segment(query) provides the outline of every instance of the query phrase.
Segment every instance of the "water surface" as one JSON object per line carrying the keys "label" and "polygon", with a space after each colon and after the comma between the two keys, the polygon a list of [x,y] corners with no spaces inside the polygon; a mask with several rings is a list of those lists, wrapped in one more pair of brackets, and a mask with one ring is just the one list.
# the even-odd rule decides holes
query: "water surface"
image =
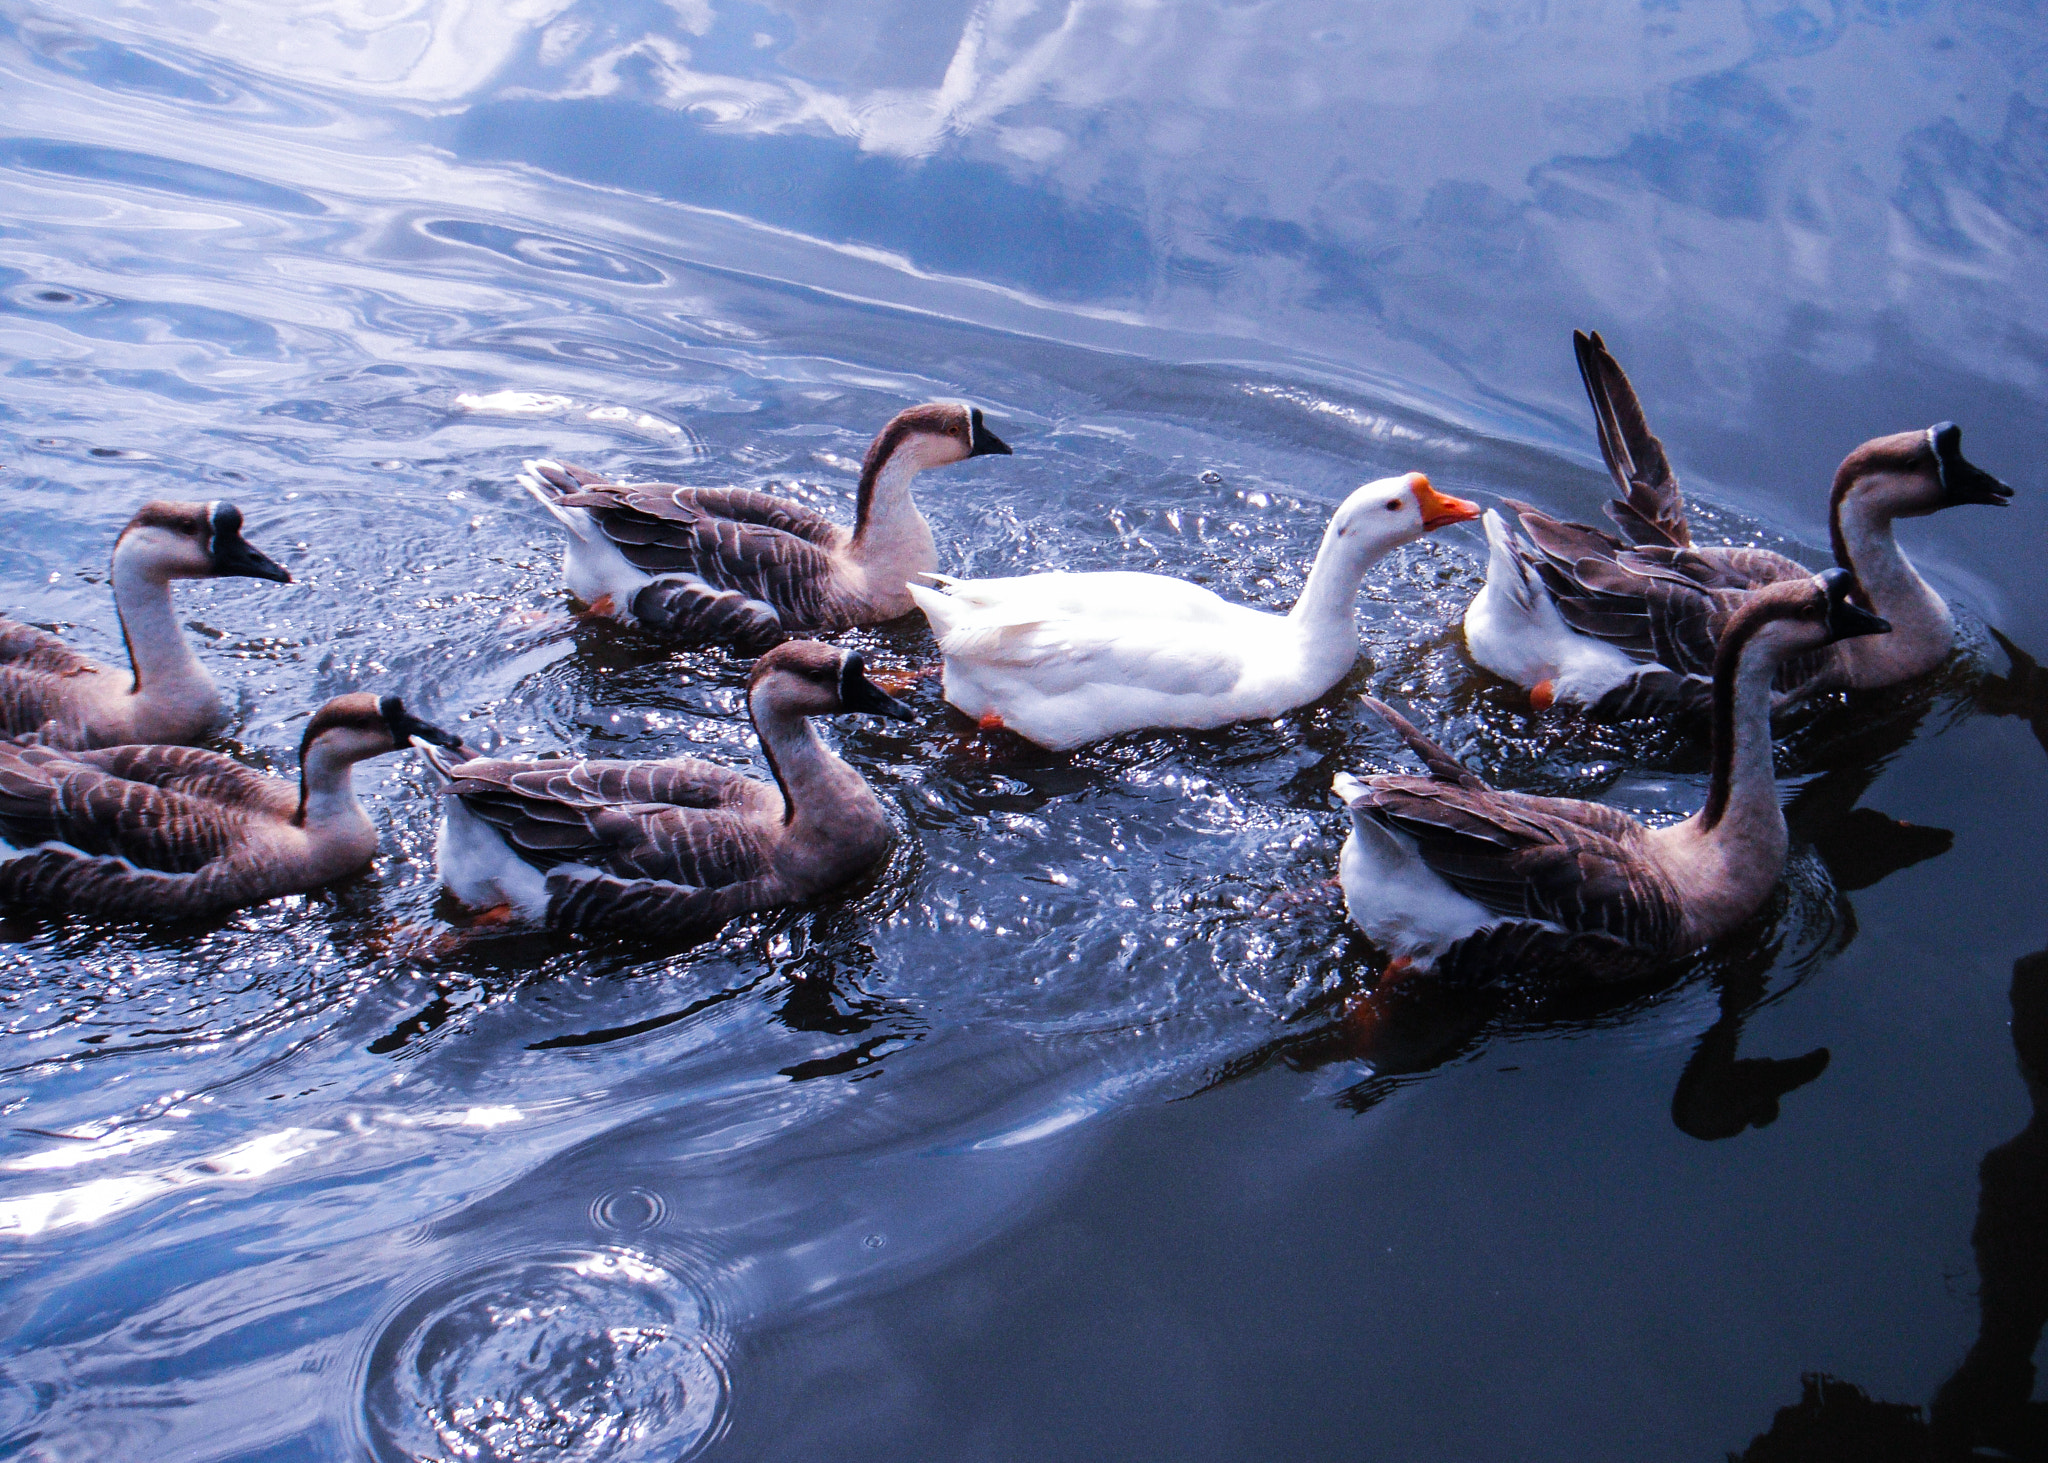
{"label": "water surface", "polygon": [[[557,533],[512,479],[538,453],[627,475],[769,487],[846,516],[867,438],[903,404],[968,397],[1018,449],[921,480],[949,573],[1156,567],[1277,608],[1297,592],[1331,505],[1371,476],[1420,469],[1449,491],[1592,517],[1604,493],[1567,332],[1598,327],[1631,369],[1707,527],[1823,562],[1832,465],[1862,438],[1950,417],[2018,499],[1908,524],[1903,537],[1965,627],[1956,663],[1913,694],[1830,708],[1791,730],[1782,759],[1798,842],[1782,896],[1725,958],[1596,1001],[1417,994],[1370,1031],[1340,1018],[1371,957],[1312,889],[1334,870],[1333,772],[1408,765],[1356,695],[1397,700],[1502,783],[1676,816],[1705,784],[1697,729],[1542,718],[1469,665],[1455,626],[1482,567],[1477,533],[1452,530],[1392,555],[1359,599],[1364,657],[1338,692],[1273,724],[1119,740],[1064,757],[970,736],[920,681],[917,724],[834,726],[901,831],[889,867],[842,900],[742,921],[687,952],[537,937],[418,957],[449,915],[431,880],[432,807],[419,769],[392,758],[361,777],[385,850],[368,876],[200,928],[150,930],[13,914],[0,953],[1,1454],[47,1459],[1062,1458],[1706,1459],[1741,1450],[1820,1372],[1871,1398],[1980,1422],[2010,1409],[1972,1379],[2019,1364],[2048,1296],[1971,1231],[2036,1233],[2026,1023],[2041,946],[2048,695],[1993,638],[2042,654],[2048,316],[2048,26],[2017,0],[1618,5],[573,3],[17,5],[0,19],[0,475],[17,519],[0,552],[12,612],[118,657],[105,555],[145,497],[232,498],[299,584],[189,584],[178,601],[236,712],[221,746],[287,773],[308,711],[363,685],[520,753],[697,754],[755,768],[739,658],[577,621],[559,588]],[[845,636],[880,667],[929,666],[931,637],[915,620]],[[1980,1292],[2021,1321],[1974,1360]]]}

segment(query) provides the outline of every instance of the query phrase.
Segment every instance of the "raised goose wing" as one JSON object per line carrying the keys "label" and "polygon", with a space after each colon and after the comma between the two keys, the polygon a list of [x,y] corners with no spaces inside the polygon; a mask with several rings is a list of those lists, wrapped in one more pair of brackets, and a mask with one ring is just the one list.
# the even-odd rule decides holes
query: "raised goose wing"
{"label": "raised goose wing", "polygon": [[1573,800],[1512,796],[1442,781],[1404,776],[1380,776],[1369,780],[1350,806],[1411,840],[1429,868],[1473,901],[1504,918],[1551,923],[1571,934],[1606,936],[1640,948],[1669,949],[1677,940],[1683,923],[1674,892],[1665,878],[1643,860],[1642,827],[1629,817],[1601,805]]}
{"label": "raised goose wing", "polygon": [[554,464],[534,464],[534,471],[560,507],[585,509],[629,563],[651,575],[691,574],[719,591],[733,591],[776,607],[788,629],[815,626],[826,622],[824,597],[832,578],[831,552],[848,541],[847,530],[798,504],[749,490],[688,488],[662,484],[621,486]]}
{"label": "raised goose wing", "polygon": [[140,744],[69,753],[72,761],[97,767],[115,777],[152,786],[226,809],[241,807],[276,816],[291,816],[298,807],[297,787],[281,778],[266,776],[226,756],[195,747]]}
{"label": "raised goose wing", "polygon": [[192,874],[231,851],[246,823],[239,814],[181,792],[125,779],[83,759],[91,754],[67,754],[34,744],[0,744],[0,836],[19,850],[57,842],[90,856],[123,859],[140,869],[173,874]]}
{"label": "raised goose wing", "polygon": [[775,788],[730,769],[687,758],[664,762],[584,761],[473,761],[453,768],[449,790],[469,811],[497,828],[517,855],[544,871],[568,863],[586,863],[627,879],[656,880],[698,888],[714,888],[752,878],[761,866],[763,852],[749,814],[781,806]]}
{"label": "raised goose wing", "polygon": [[1574,331],[1574,345],[1581,376],[1594,412],[1601,453],[1621,495],[1607,505],[1607,512],[1634,544],[1685,547],[1691,540],[1682,494],[1660,439],[1649,428],[1640,403],[1622,368],[1598,335]]}

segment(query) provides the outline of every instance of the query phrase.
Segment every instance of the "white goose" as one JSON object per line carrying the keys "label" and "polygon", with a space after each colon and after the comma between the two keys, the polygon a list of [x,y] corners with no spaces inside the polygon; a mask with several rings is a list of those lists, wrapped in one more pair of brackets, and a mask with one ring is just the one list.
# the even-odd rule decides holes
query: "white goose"
{"label": "white goose", "polygon": [[1332,518],[1301,597],[1289,614],[1279,615],[1227,602],[1204,588],[1166,576],[1137,572],[1056,573],[964,581],[930,574],[943,588],[908,587],[940,640],[946,700],[987,727],[1004,727],[1052,750],[1064,750],[1130,730],[1157,727],[1211,728],[1243,720],[1273,717],[1321,697],[1348,673],[1359,652],[1353,605],[1366,571],[1389,551],[1430,531],[1480,516],[1476,504],[1435,492],[1423,474],[1414,473],[1372,482],[1351,493]]}

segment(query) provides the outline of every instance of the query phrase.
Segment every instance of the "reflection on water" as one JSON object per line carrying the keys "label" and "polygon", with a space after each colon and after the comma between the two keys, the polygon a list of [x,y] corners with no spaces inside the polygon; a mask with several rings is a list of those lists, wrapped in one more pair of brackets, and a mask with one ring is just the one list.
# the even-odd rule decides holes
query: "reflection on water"
{"label": "reflection on water", "polygon": [[2048,1401],[2032,1401],[2036,1370],[2032,1360],[2048,1320],[2048,1131],[2041,1102],[2048,1089],[2048,950],[2022,958],[2013,968],[2010,996],[2013,1045],[2033,1110],[2025,1130],[1986,1154],[1979,1169],[1979,1198],[1972,1240],[1977,1270],[1978,1333],[1961,1365],[1942,1383],[1925,1412],[1913,1405],[1876,1401],[1854,1384],[1814,1373],[1803,1378],[1801,1402],[1779,1410],[1771,1428],[1753,1441],[1738,1463],[1790,1463],[1835,1458],[1898,1460],[1903,1463],[1974,1457],[2048,1458]]}
{"label": "reflection on water", "polygon": [[[1178,1256],[1212,1232],[1251,1233],[1220,1281],[1132,1322],[1157,1357],[1228,1356],[1232,1434],[1214,1456],[1356,1456],[1378,1437],[1440,1437],[1446,1376],[1512,1409],[1517,1458],[1703,1457],[1752,1431],[1802,1365],[1869,1380],[1953,1365],[1975,1320],[1925,1257],[1960,1253],[1970,1184],[1939,1157],[2009,1132],[1986,1013],[2013,955],[2037,942],[2042,717],[2039,483],[2008,511],[1907,524],[1907,549],[1960,608],[1965,648],[1913,694],[1816,706],[1781,747],[1797,853],[1783,895],[1743,940],[1661,980],[1611,993],[1370,988],[1371,953],[1316,891],[1342,839],[1330,776],[1403,765],[1357,693],[1426,708],[1431,732],[1502,786],[1602,797],[1655,821],[1696,807],[1706,775],[1697,727],[1544,717],[1468,664],[1456,626],[1481,569],[1477,535],[1448,533],[1391,556],[1360,596],[1361,663],[1330,697],[1275,722],[1048,754],[961,728],[917,679],[918,724],[831,731],[900,822],[891,863],[844,899],[742,920],[687,952],[555,936],[442,943],[426,781],[397,758],[358,779],[385,843],[365,876],[196,929],[155,931],[13,915],[0,928],[0,1452],[98,1458],[868,1456],[929,1422],[956,1456],[1092,1456],[1128,1422],[1119,1390],[1030,1373],[1058,1448],[996,1436],[1019,1355],[977,1373],[971,1345],[921,1355],[895,1298],[944,1295],[953,1336],[1005,1321],[1035,1357],[1069,1355],[983,1284],[1007,1238],[1087,1234],[1087,1205],[1124,1199],[1141,1251]],[[368,684],[512,754],[701,755],[762,772],[743,710],[744,660],[573,619],[559,587],[559,536],[512,482],[520,460],[558,454],[617,475],[774,488],[845,519],[870,434],[904,403],[961,396],[988,406],[1017,457],[919,488],[950,573],[1162,569],[1275,608],[1297,594],[1332,502],[1395,470],[1589,519],[1605,494],[1566,344],[1572,326],[1609,331],[1679,458],[1703,533],[1815,554],[1833,464],[1873,433],[1954,416],[1990,461],[2043,461],[2048,72],[2036,5],[1979,0],[1557,8],[1101,3],[855,6],[818,0],[197,1],[161,8],[88,0],[0,15],[0,483],[15,521],[0,546],[9,611],[118,659],[105,567],[112,536],[140,499],[234,497],[298,584],[193,583],[178,604],[234,715],[223,748],[288,772],[307,707]],[[1372,1359],[1276,1310],[1306,1237],[1342,1229],[1320,1196],[1333,1166],[1388,1186],[1437,1157],[1399,1147],[1485,1061],[1504,1085],[1451,1134],[1461,1177],[1318,1274],[1360,1316],[1387,1317],[1377,1253],[1422,1251],[1458,1204],[1495,1281],[1466,1261]],[[1499,1307],[1498,1279],[1559,1273],[1543,1228],[1483,1211],[1519,1170],[1501,1103],[1537,1120],[1563,1196],[1631,1162],[1641,1191],[1577,1223],[1609,1249],[1670,1228],[1701,1257],[1695,1287],[1598,1259],[1562,1279],[1626,1332],[1572,1338],[1618,1370],[1544,1386],[1552,1320]],[[1178,1211],[1103,1159],[1114,1138],[1172,1128],[1188,1173],[1224,1176]],[[880,669],[929,667],[931,637],[915,620],[842,636]],[[1342,1448],[1293,1442],[1336,1396],[1373,1399]],[[1061,1257],[1091,1295],[1139,1295],[1078,1242]],[[1542,1051],[1574,1076],[1532,1097],[1507,1084]],[[1230,1114],[1277,1110],[1282,1169]],[[1485,1347],[1447,1341],[1443,1317],[1486,1317]],[[2015,1388],[2012,1340],[1970,1375]]]}

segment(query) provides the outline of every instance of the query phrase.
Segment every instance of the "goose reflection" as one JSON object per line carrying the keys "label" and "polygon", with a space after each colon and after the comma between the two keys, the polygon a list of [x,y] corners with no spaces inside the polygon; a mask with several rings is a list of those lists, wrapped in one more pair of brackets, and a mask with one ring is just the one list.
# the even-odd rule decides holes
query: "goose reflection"
{"label": "goose reflection", "polygon": [[1986,628],[2008,659],[2008,671],[2004,677],[1986,675],[1977,687],[1977,706],[1987,714],[1997,716],[2016,716],[2028,722],[2044,750],[2048,752],[2048,670],[1994,627]]}
{"label": "goose reflection", "polygon": [[1980,1333],[1956,1371],[1940,1386],[1928,1409],[1877,1400],[1849,1382],[1814,1373],[1803,1378],[1801,1400],[1778,1411],[1769,1430],[1757,1436],[1734,1463],[1800,1463],[1804,1460],[1865,1458],[1935,1463],[1968,1457],[2048,1460],[2048,1401],[2035,1401],[2033,1354],[2048,1323],[2048,1046],[2048,949],[2017,960],[2011,983],[2012,1033],[2018,1067],[2033,1106],[2029,1123],[2018,1135],[1987,1153],[1980,1167],[1978,1214],[1972,1237],[1979,1278]]}

